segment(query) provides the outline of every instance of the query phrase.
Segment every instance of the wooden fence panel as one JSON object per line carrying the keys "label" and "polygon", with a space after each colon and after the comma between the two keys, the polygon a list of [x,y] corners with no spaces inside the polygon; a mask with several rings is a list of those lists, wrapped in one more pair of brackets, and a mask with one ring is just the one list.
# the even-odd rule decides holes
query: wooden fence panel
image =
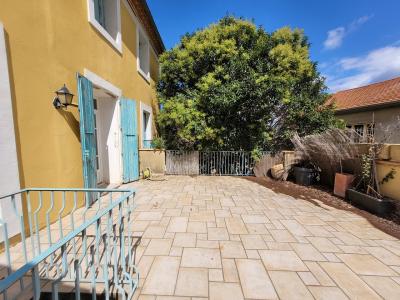
{"label": "wooden fence panel", "polygon": [[283,156],[281,153],[273,154],[267,153],[262,156],[262,158],[255,165],[253,169],[255,177],[264,177],[268,176],[268,173],[273,166],[277,164],[283,163]]}

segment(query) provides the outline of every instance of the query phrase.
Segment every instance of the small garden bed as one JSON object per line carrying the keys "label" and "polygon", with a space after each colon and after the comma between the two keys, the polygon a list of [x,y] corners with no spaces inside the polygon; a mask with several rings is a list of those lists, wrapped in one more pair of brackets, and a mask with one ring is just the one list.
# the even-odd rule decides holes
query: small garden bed
{"label": "small garden bed", "polygon": [[358,191],[354,189],[348,189],[347,192],[346,198],[349,202],[370,212],[377,215],[382,217],[387,216],[394,210],[394,202],[389,199],[383,198],[384,199],[377,198],[367,194]]}
{"label": "small garden bed", "polygon": [[398,203],[395,212],[385,217],[385,218],[377,216],[354,206],[342,199],[333,195],[328,188],[321,186],[301,186],[289,181],[277,181],[267,177],[243,177],[249,180],[255,182],[274,191],[274,192],[288,195],[296,198],[300,198],[310,202],[315,205],[320,206],[320,204],[314,199],[317,199],[326,205],[339,209],[349,211],[363,217],[371,223],[375,227],[392,236],[400,239],[400,206]]}

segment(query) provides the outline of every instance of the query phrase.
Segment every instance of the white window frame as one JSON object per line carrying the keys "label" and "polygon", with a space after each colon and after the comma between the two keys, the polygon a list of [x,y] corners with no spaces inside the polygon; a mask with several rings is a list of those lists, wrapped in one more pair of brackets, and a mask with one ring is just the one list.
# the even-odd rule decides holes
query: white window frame
{"label": "white window frame", "polygon": [[142,142],[146,139],[147,141],[149,138],[148,136],[144,136],[144,124],[143,113],[146,112],[149,114],[149,123],[150,139],[154,138],[153,137],[152,127],[153,121],[153,114],[152,107],[142,102],[140,102],[140,113],[141,139],[141,148],[144,148],[144,143]]}
{"label": "white window frame", "polygon": [[[128,0],[122,0],[122,2],[125,6],[131,18],[135,24],[136,28],[136,44],[137,66],[137,70],[140,75],[149,83],[150,83],[150,53],[148,53],[149,65],[149,70],[147,74],[140,68],[139,53],[139,31],[140,31],[147,41],[148,49],[148,51],[152,51],[156,53],[154,49],[152,44],[151,44],[147,34],[138,18],[137,19],[137,14],[127,1]],[[158,58],[156,54],[155,56],[158,61]],[[161,72],[161,69],[158,71]]]}
{"label": "white window frame", "polygon": [[116,4],[117,10],[117,34],[115,39],[111,36],[109,32],[97,21],[95,17],[94,0],[87,0],[88,6],[88,21],[113,47],[121,53],[122,53],[122,47],[121,24],[120,0],[114,0],[118,3]]}
{"label": "white window frame", "polygon": [[[137,54],[137,68],[138,72],[146,81],[150,83],[150,43],[147,35],[140,25],[138,24],[137,24],[136,28],[136,32],[137,40],[136,38]],[[140,39],[140,35],[142,35],[146,41],[147,45],[147,49],[148,67],[148,71],[147,73],[141,69],[140,64],[139,43]]]}

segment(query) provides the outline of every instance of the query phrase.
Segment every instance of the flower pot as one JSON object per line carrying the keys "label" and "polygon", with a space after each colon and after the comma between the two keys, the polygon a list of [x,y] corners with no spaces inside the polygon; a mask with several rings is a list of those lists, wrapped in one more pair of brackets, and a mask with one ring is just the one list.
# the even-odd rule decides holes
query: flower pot
{"label": "flower pot", "polygon": [[295,167],[294,170],[295,179],[296,183],[305,186],[307,186],[311,185],[314,181],[315,176],[316,178],[316,171],[313,169],[299,167]]}
{"label": "flower pot", "polygon": [[352,185],[354,179],[354,175],[350,174],[342,173],[337,173],[335,174],[334,191],[334,195],[336,195],[340,197],[345,198],[346,194],[346,192]]}
{"label": "flower pot", "polygon": [[355,190],[353,189],[348,189],[346,195],[348,201],[355,204],[360,207],[370,212],[379,216],[386,216],[392,212],[394,208],[394,204],[391,200],[386,198],[382,199],[377,198]]}

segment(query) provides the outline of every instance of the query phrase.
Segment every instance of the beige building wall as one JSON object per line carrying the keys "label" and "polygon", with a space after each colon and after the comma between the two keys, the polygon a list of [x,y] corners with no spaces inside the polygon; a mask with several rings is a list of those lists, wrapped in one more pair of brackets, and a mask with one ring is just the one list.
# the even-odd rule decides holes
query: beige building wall
{"label": "beige building wall", "polygon": [[165,152],[164,150],[142,149],[140,150],[139,151],[139,160],[140,176],[142,176],[144,170],[148,168],[150,168],[151,172],[154,174],[164,174],[165,172]]}
{"label": "beige building wall", "polygon": [[388,145],[387,154],[385,156],[386,160],[377,160],[377,170],[378,180],[381,181],[392,169],[395,171],[394,178],[385,183],[380,184],[381,193],[385,196],[400,201],[400,145]]}
{"label": "beige building wall", "polygon": [[337,117],[344,120],[347,125],[351,125],[370,124],[375,123],[375,138],[377,142],[394,143],[400,143],[400,106],[396,107],[391,107],[379,109],[368,111],[359,112],[343,113],[338,112]]}

